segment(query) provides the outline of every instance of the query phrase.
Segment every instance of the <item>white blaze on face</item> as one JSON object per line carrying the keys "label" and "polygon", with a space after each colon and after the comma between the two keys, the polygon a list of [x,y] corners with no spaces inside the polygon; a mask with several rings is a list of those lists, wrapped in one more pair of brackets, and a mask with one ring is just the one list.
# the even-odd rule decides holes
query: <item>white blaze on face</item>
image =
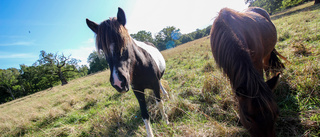
{"label": "white blaze on face", "polygon": [[157,65],[160,71],[162,72],[164,71],[166,66],[165,64],[165,60],[162,55],[158,49],[150,45],[148,45],[143,42],[138,41],[134,40],[134,41],[137,45],[138,46],[147,51],[151,56]]}
{"label": "white blaze on face", "polygon": [[113,78],[113,83],[114,81],[113,85],[116,86],[117,86],[121,89],[122,89],[121,84],[122,83],[119,78],[115,67],[114,66],[112,74]]}
{"label": "white blaze on face", "polygon": [[[117,71],[115,67],[113,67],[112,75],[113,79],[113,83],[114,81],[113,85],[116,86],[117,86],[121,89],[122,89],[121,84],[122,83],[119,78]],[[109,44],[110,51],[111,53],[111,57],[113,57],[114,48],[115,44],[114,43],[110,43],[112,44]]]}

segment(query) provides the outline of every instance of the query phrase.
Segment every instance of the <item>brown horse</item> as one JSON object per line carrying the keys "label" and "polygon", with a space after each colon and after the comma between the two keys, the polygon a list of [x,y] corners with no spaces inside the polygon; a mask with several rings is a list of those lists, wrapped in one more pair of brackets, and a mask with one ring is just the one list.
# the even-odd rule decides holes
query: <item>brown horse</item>
{"label": "brown horse", "polygon": [[264,82],[263,73],[263,68],[266,72],[266,76],[271,71],[280,70],[284,68],[284,66],[276,56],[280,54],[274,49],[277,39],[277,34],[275,26],[271,21],[268,13],[264,10],[260,8],[250,8],[243,12],[238,12],[224,7],[219,13],[213,24],[211,31],[211,47],[213,55],[217,64],[229,78],[232,86],[236,94],[240,109],[240,121],[249,132],[251,136],[257,136],[261,137],[266,136],[275,136],[275,122],[279,112],[278,108],[273,96],[272,91],[275,88],[281,73],[279,73],[275,76],[266,82]]}

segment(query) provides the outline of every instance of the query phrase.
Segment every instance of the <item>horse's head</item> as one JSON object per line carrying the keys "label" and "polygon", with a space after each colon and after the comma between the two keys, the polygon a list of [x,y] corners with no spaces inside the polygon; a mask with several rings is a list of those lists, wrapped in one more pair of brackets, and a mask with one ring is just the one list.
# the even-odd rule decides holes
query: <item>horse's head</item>
{"label": "horse's head", "polygon": [[103,50],[106,56],[111,72],[110,81],[112,85],[117,91],[121,92],[125,92],[129,90],[130,76],[130,72],[132,65],[132,54],[132,49],[128,48],[128,44],[131,40],[130,36],[125,27],[126,19],[124,11],[120,8],[118,8],[117,16],[104,21],[102,23],[98,24],[86,18],[86,23],[91,30],[95,32],[96,36],[96,40],[97,50]]}
{"label": "horse's head", "polygon": [[240,112],[240,120],[244,127],[246,127],[251,135],[252,136],[266,137],[270,137],[275,136],[275,124],[277,116],[278,116],[279,112],[277,105],[272,96],[272,91],[276,86],[278,80],[280,76],[278,75],[269,80],[265,83],[257,89],[255,90],[259,90],[258,94],[250,95],[246,95],[248,90],[248,85],[246,86],[238,87],[236,90],[236,96],[239,102]]}

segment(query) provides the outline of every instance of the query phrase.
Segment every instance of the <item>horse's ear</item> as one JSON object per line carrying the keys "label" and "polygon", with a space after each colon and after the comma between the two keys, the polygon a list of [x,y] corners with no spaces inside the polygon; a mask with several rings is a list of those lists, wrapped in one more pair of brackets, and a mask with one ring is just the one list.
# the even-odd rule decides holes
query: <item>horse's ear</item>
{"label": "horse's ear", "polygon": [[91,30],[97,34],[98,32],[98,24],[97,24],[94,22],[88,19],[86,19],[86,22],[88,26]]}
{"label": "horse's ear", "polygon": [[280,73],[277,74],[277,75],[267,81],[266,83],[272,91],[273,90],[276,88],[276,87],[278,83],[280,77]]}
{"label": "horse's ear", "polygon": [[125,26],[126,22],[126,17],[124,12],[123,9],[122,10],[119,6],[117,16],[117,21],[124,26]]}

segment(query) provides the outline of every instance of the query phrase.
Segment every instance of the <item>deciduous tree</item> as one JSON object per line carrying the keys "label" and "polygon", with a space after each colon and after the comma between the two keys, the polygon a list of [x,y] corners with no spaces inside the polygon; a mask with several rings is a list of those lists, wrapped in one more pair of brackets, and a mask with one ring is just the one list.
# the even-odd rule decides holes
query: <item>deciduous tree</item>
{"label": "deciduous tree", "polygon": [[179,38],[176,39],[171,36],[175,36],[171,34],[174,33],[180,33],[180,34],[177,34],[181,36],[181,35],[180,31],[181,30],[176,28],[173,26],[169,26],[171,27],[167,27],[161,30],[155,37],[155,44],[154,42],[155,46],[160,50],[164,50],[168,48],[167,47],[168,43],[171,44],[173,43],[174,45],[173,46],[179,45],[182,43],[179,40]]}
{"label": "deciduous tree", "polygon": [[14,68],[10,68],[6,70],[0,70],[0,91],[5,92],[10,94],[13,100],[15,99],[14,93],[15,93],[14,87],[16,86],[20,86],[18,84],[18,80],[19,74],[20,74],[18,70]]}
{"label": "deciduous tree", "polygon": [[142,31],[140,31],[136,34],[131,34],[131,37],[139,41],[145,42],[149,42],[154,43],[152,36],[152,33],[150,32],[148,32],[144,30]]}
{"label": "deciduous tree", "polygon": [[105,56],[103,52],[99,52],[101,53],[99,54],[95,51],[89,55],[88,60],[87,58],[90,68],[88,72],[89,74],[104,70],[105,69],[109,68],[108,63],[105,58]]}
{"label": "deciduous tree", "polygon": [[60,55],[59,56],[56,52],[55,54],[51,53],[46,53],[46,52],[42,50],[40,53],[39,57],[40,57],[38,61],[39,65],[42,65],[46,66],[46,72],[55,75],[57,75],[62,84],[63,85],[68,84],[66,76],[65,78],[65,73],[74,71],[78,71],[76,67],[77,67],[78,62],[80,62],[81,61],[74,58],[71,58],[71,55],[67,56],[66,57],[63,53]]}

